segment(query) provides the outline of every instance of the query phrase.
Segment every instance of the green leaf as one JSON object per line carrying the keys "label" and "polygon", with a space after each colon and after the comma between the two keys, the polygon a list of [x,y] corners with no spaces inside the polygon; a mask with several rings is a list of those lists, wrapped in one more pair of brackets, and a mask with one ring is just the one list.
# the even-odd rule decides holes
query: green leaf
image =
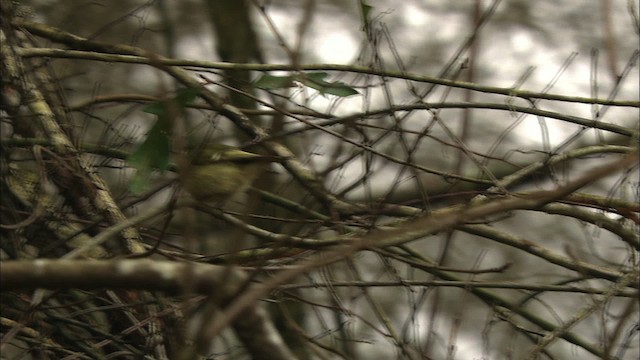
{"label": "green leaf", "polygon": [[173,98],[152,103],[145,107],[143,111],[157,116],[157,120],[149,132],[146,138],[128,159],[129,165],[137,170],[131,183],[130,188],[132,192],[137,193],[143,192],[148,186],[151,173],[155,170],[163,172],[169,167],[171,124],[173,119],[169,118],[170,110],[170,106],[177,107],[180,112],[184,112],[186,107],[193,102],[200,92],[200,89],[194,88],[187,88],[178,90]]}
{"label": "green leaf", "polygon": [[185,88],[177,91],[177,95],[176,93],[175,99],[183,108],[186,107],[192,103],[197,97],[200,94],[201,90],[200,88]]}
{"label": "green leaf", "polygon": [[131,184],[131,190],[135,193],[139,193],[143,191],[148,187],[149,181],[152,171],[156,169],[163,173],[169,167],[170,149],[169,122],[166,117],[159,117],[145,140],[132,154],[128,159],[129,165],[137,170]]}
{"label": "green leaf", "polygon": [[300,80],[308,79],[309,80],[313,82],[322,83],[327,83],[323,80],[328,76],[328,73],[324,72],[314,72],[312,73],[305,73],[300,76]]}
{"label": "green leaf", "polygon": [[255,81],[255,86],[259,88],[267,90],[276,89],[288,88],[293,86],[293,76],[277,76],[265,74]]}
{"label": "green leaf", "polygon": [[321,92],[341,97],[346,97],[354,95],[359,94],[359,92],[353,88],[341,82],[334,82],[329,86],[324,88]]}
{"label": "green leaf", "polygon": [[173,98],[152,103],[145,107],[144,107],[142,111],[148,113],[159,116],[164,116],[168,114],[168,106],[171,104],[178,107],[182,112],[189,105],[194,101],[200,92],[200,89],[194,88],[185,88],[177,91],[175,96]]}
{"label": "green leaf", "polygon": [[371,11],[374,7],[370,5],[366,2],[364,0],[360,0],[359,3],[361,11],[362,17],[362,29],[364,30],[368,29],[369,23],[370,25],[370,20],[369,15]]}
{"label": "green leaf", "polygon": [[159,116],[163,116],[166,114],[165,105],[163,102],[155,102],[148,105],[142,109],[143,112],[148,113]]}
{"label": "green leaf", "polygon": [[304,85],[314,89],[318,91],[322,94],[329,94],[343,97],[347,97],[352,95],[359,94],[355,89],[339,81],[334,82],[330,82],[323,80],[329,75],[324,72],[317,72],[315,73],[310,73],[298,75],[295,79]]}
{"label": "green leaf", "polygon": [[256,87],[267,90],[272,89],[279,89],[292,87],[295,81],[303,85],[314,89],[318,91],[322,94],[329,94],[344,97],[359,94],[355,89],[341,82],[329,82],[325,80],[329,74],[325,72],[313,72],[311,73],[301,73],[296,75],[278,76],[270,75],[266,74],[260,77],[255,83]]}

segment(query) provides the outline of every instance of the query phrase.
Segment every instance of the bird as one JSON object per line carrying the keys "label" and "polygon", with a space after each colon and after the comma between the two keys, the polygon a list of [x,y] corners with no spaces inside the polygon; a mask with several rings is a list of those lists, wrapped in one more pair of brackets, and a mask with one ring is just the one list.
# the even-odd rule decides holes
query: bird
{"label": "bird", "polygon": [[262,155],[242,150],[236,147],[222,144],[207,144],[199,149],[190,152],[190,161],[182,173],[180,180],[183,187],[197,202],[212,203],[220,203],[238,194],[245,192],[253,182],[266,168],[267,164],[281,159],[274,156]]}

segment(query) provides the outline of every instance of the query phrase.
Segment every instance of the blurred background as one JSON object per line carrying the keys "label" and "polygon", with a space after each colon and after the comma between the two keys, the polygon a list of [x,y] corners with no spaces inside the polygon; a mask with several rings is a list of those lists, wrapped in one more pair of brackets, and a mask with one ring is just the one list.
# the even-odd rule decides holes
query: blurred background
{"label": "blurred background", "polygon": [[[639,125],[638,47],[640,28],[637,2],[621,0],[579,1],[474,0],[340,1],[329,0],[39,1],[14,2],[14,14],[3,12],[3,27],[13,18],[14,29],[26,35],[20,51],[29,77],[45,68],[51,86],[40,86],[59,110],[60,125],[97,175],[106,183],[116,205],[128,217],[168,205],[165,218],[140,225],[141,239],[151,258],[236,265],[260,282],[327,250],[321,240],[340,242],[388,227],[400,229],[413,218],[490,199],[560,187],[637,150]],[[531,210],[505,211],[395,246],[370,248],[328,266],[316,267],[274,289],[261,301],[288,347],[299,359],[633,359],[639,357],[637,280],[620,285],[624,274],[638,272],[638,168],[620,169],[553,203]],[[11,333],[17,327],[3,323],[3,335],[13,334],[2,346],[10,358],[62,358],[61,347],[83,358],[111,358],[118,346],[88,350],[90,340],[117,334],[122,344],[143,344],[121,334],[123,326],[114,322],[114,301],[96,292],[52,295],[37,308],[27,309],[33,293],[5,295],[2,316],[39,331],[41,337]],[[273,155],[269,141],[284,146],[313,177],[308,178],[289,164],[273,163],[253,185],[252,190],[229,199],[217,213],[170,205],[185,197],[175,165],[184,149],[208,143],[222,143]],[[6,99],[1,125],[5,165],[31,162],[31,169],[2,173],[15,207],[3,199],[3,225],[24,220],[37,206],[15,194],[14,178],[37,178],[29,145],[48,146],[47,137],[20,130],[16,120],[30,116],[24,104],[9,111]],[[56,248],[41,237],[51,223],[51,211],[28,224],[26,234],[3,228],[3,259],[64,257],[72,237],[59,236]],[[245,116],[245,125],[204,99],[201,91],[188,101],[178,102],[179,114],[149,111],[149,106],[178,98],[186,83],[170,71],[173,65]],[[102,332],[50,331],[44,324],[55,324],[52,307],[75,319],[81,310],[99,314]],[[255,354],[239,345],[237,328],[208,339],[209,349],[201,358],[256,358]],[[191,303],[174,319],[184,339],[198,338],[196,322],[205,311]],[[97,236],[107,225],[99,221],[90,226],[68,198],[57,205],[60,212],[71,214],[89,236]],[[148,145],[144,155],[139,150],[165,118],[172,129],[160,140],[171,147]],[[101,44],[92,49],[33,26],[34,22]],[[284,246],[266,234],[319,242],[315,244]],[[103,44],[127,45],[156,55],[139,56]],[[53,196],[73,198],[50,179]],[[3,72],[4,97],[14,81]],[[36,344],[44,339],[55,341],[60,349]],[[168,300],[177,308],[187,303],[186,298]],[[142,157],[144,166],[130,160],[132,152]],[[171,163],[164,172],[155,168],[164,161]],[[107,246],[105,258],[120,252]],[[182,346],[166,342],[169,350]]]}

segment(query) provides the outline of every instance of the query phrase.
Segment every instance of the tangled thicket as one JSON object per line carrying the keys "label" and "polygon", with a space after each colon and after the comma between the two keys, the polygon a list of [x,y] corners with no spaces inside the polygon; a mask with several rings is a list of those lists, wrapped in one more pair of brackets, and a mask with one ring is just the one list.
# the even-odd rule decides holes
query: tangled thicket
{"label": "tangled thicket", "polygon": [[[149,358],[154,359],[231,358],[277,359],[364,358],[373,352],[399,358],[455,358],[456,348],[474,345],[477,357],[559,358],[571,350],[608,360],[638,354],[638,170],[638,101],[579,97],[490,86],[382,68],[375,52],[384,34],[372,19],[362,21],[367,45],[358,65],[252,64],[240,56],[223,63],[172,59],[132,45],[98,41],[31,20],[8,1],[2,0],[2,70],[1,314],[2,352],[8,358],[63,359]],[[224,204],[197,204],[182,193],[175,163],[190,145],[207,141],[233,142],[282,159],[261,177],[250,192]],[[115,95],[103,95],[93,74],[104,71],[133,76],[139,71],[155,79],[157,94],[132,94],[128,88],[114,88]],[[569,133],[559,146],[530,147],[512,133],[525,121],[537,121],[544,135],[548,121],[563,123]],[[594,119],[554,110],[569,105],[594,108]],[[339,109],[354,98],[361,98],[364,110],[344,115]],[[455,91],[478,94],[474,101],[450,101],[446,95]],[[617,80],[621,85],[637,62],[637,50]],[[377,93],[387,95],[384,106],[370,106]],[[628,122],[615,122],[604,116],[609,109]],[[487,124],[480,127],[469,120],[471,112]],[[410,101],[395,102],[392,93],[409,97]],[[89,63],[93,70],[72,73]]]}

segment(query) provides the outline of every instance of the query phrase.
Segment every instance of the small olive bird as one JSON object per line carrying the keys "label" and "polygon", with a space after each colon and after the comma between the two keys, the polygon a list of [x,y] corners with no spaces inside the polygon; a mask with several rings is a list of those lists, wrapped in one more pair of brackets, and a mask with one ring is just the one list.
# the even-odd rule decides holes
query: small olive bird
{"label": "small olive bird", "polygon": [[209,144],[191,153],[191,160],[187,169],[183,172],[181,180],[182,185],[192,196],[197,201],[212,203],[221,202],[247,190],[255,179],[265,170],[268,163],[282,161],[282,158],[257,154],[241,150],[235,147],[221,144]]}

